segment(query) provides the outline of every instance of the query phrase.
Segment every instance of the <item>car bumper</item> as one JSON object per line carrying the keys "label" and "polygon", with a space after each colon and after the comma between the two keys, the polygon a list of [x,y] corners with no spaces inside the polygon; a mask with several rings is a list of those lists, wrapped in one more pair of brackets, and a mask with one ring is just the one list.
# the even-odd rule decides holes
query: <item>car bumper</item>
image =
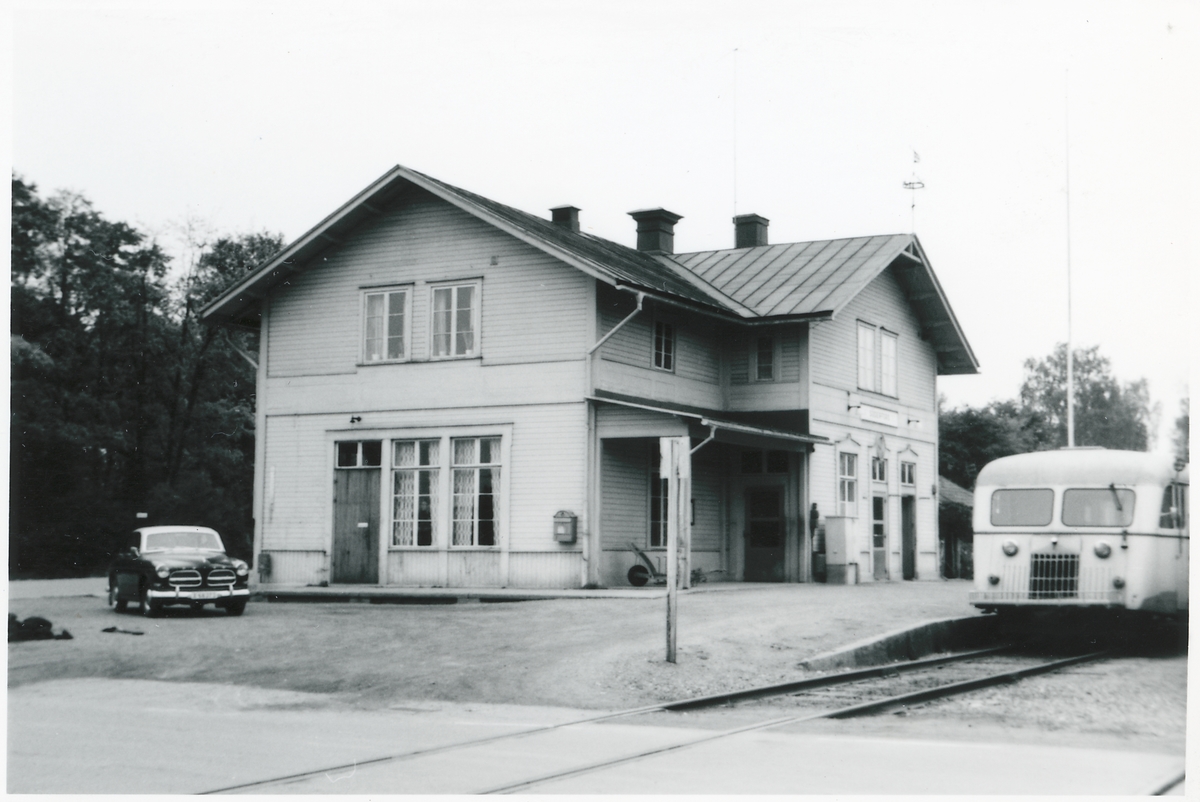
{"label": "car bumper", "polygon": [[167,602],[173,601],[188,602],[209,602],[225,600],[235,598],[248,598],[250,594],[249,588],[215,589],[161,589],[149,588],[146,595],[149,599]]}

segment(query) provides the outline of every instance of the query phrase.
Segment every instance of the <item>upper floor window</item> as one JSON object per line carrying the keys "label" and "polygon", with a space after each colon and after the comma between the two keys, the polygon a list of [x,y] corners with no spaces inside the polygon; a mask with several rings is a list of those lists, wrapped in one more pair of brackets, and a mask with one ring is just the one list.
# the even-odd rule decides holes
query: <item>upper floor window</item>
{"label": "upper floor window", "polygon": [[432,358],[473,357],[479,353],[480,282],[434,287],[432,291],[432,323],[431,354]]}
{"label": "upper floor window", "polygon": [[841,452],[838,456],[838,490],[839,514],[846,516],[857,516],[857,454]]}
{"label": "upper floor window", "polygon": [[409,356],[410,290],[405,288],[365,293],[364,335],[363,362],[391,361],[406,360]]}
{"label": "upper floor window", "polygon": [[861,321],[858,324],[858,388],[894,397],[898,397],[897,335],[881,328]]}
{"label": "upper floor window", "polygon": [[675,328],[673,324],[661,320],[655,322],[654,339],[654,367],[667,371],[673,371],[675,363]]}
{"label": "upper floor window", "polygon": [[888,464],[887,460],[877,457],[873,457],[871,461],[871,467],[872,481],[879,482],[887,482],[887,472]]}
{"label": "upper floor window", "polygon": [[764,382],[769,382],[777,380],[776,353],[776,338],[772,335],[759,335],[754,338],[753,367],[753,376],[755,381]]}

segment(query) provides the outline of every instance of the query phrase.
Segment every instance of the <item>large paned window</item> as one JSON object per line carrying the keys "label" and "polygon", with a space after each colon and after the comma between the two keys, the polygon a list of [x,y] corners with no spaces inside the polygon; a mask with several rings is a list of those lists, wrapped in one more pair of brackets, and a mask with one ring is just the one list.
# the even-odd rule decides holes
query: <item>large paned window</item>
{"label": "large paned window", "polygon": [[839,513],[844,516],[857,516],[857,454],[841,452],[838,456],[838,489]]}
{"label": "large paned window", "polygon": [[480,282],[434,287],[432,291],[432,318],[431,357],[436,358],[474,357],[479,353]]}
{"label": "large paned window", "polygon": [[858,338],[858,388],[898,398],[898,369],[897,352],[898,340],[897,335],[876,326],[860,321],[857,328]]}
{"label": "large paned window", "polygon": [[409,358],[410,291],[406,288],[365,293],[364,333],[363,362],[398,361]]}
{"label": "large paned window", "polygon": [[498,494],[500,482],[501,440],[498,436],[474,438],[455,438],[451,441],[453,453],[453,546],[497,546],[498,512]]}
{"label": "large paned window", "polygon": [[406,440],[393,442],[393,513],[392,546],[436,546],[439,503],[440,448],[441,440]]}
{"label": "large paned window", "polygon": [[666,371],[675,371],[675,328],[673,324],[661,320],[655,322],[654,343],[654,367]]}

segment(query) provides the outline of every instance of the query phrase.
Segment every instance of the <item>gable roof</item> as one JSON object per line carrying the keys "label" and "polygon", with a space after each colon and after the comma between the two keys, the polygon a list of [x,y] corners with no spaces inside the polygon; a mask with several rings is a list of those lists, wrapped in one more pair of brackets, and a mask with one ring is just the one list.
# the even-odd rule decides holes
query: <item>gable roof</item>
{"label": "gable roof", "polygon": [[898,271],[908,296],[938,354],[939,373],[974,373],[979,366],[914,235],[898,235],[779,245],[675,255],[654,255],[562,226],[454,186],[398,164],[276,255],[209,303],[201,312],[206,321],[257,328],[259,303],[271,288],[307,267],[322,251],[340,244],[357,226],[383,213],[385,205],[417,187],[526,243],[609,284],[725,319],[749,323],[833,317],[891,263],[917,269]]}

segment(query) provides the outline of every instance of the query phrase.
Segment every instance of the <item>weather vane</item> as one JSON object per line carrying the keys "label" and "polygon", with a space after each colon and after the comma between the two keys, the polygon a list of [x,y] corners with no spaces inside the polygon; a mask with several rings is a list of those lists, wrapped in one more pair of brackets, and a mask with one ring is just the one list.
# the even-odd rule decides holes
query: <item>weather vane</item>
{"label": "weather vane", "polygon": [[[910,212],[911,214],[911,232],[915,234],[915,191],[926,187],[923,181],[917,177],[914,166],[911,180],[903,182],[904,188],[910,190],[911,202]],[[913,161],[914,165],[920,162],[919,154],[914,149],[913,154]]]}

